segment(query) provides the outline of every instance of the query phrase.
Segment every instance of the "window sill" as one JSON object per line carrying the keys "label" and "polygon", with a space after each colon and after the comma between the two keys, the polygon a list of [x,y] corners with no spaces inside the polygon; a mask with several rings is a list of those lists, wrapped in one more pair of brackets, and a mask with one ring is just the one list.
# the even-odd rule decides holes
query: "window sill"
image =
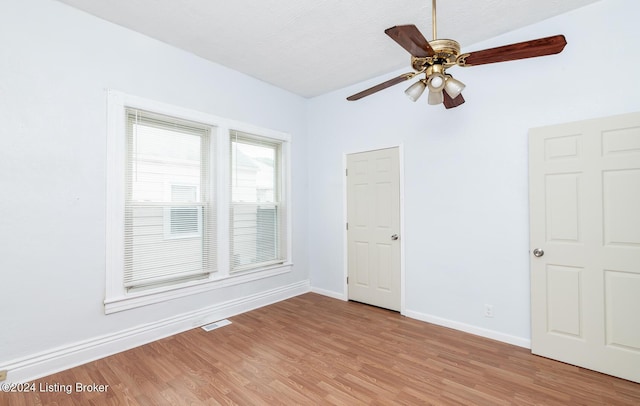
{"label": "window sill", "polygon": [[104,301],[105,314],[110,314],[165,301],[208,291],[245,283],[290,272],[293,265],[291,262],[264,268],[251,272],[247,272],[220,277],[213,275],[208,279],[190,282],[179,286],[165,287],[161,289],[157,289],[126,294],[118,297],[108,298]]}

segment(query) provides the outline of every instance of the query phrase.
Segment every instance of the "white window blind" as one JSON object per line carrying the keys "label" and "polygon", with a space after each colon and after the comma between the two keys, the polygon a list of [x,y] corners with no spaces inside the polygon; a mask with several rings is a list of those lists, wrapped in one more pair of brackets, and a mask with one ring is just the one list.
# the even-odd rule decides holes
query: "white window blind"
{"label": "white window blind", "polygon": [[139,110],[127,109],[127,144],[125,206],[125,231],[124,286],[128,289],[144,288],[205,277],[215,270],[215,212],[211,206],[213,195],[212,185],[211,138],[209,127]]}
{"label": "white window blind", "polygon": [[282,178],[282,141],[268,139],[237,131],[231,131],[231,211],[230,215],[231,251],[231,272],[237,272],[275,264],[283,263],[286,257],[284,240],[285,220],[283,200],[284,192]]}

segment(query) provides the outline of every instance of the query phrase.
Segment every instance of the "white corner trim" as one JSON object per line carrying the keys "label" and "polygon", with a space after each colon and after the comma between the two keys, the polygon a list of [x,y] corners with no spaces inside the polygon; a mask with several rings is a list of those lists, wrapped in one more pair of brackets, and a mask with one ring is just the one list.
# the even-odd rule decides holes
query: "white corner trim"
{"label": "white corner trim", "polygon": [[347,295],[344,293],[336,292],[319,288],[315,287],[311,287],[310,292],[316,293],[325,296],[344,301],[347,301],[348,299]]}
{"label": "white corner trim", "polygon": [[108,356],[207,324],[300,295],[310,291],[309,281],[307,280],[221,303],[171,317],[161,320],[52,349],[17,359],[0,366],[0,370],[8,370],[7,383],[27,382]]}
{"label": "white corner trim", "polygon": [[531,348],[531,343],[530,339],[514,336],[496,331],[475,326],[447,319],[410,310],[406,310],[404,315],[411,318],[437,325],[450,328],[468,333],[487,338],[529,349]]}

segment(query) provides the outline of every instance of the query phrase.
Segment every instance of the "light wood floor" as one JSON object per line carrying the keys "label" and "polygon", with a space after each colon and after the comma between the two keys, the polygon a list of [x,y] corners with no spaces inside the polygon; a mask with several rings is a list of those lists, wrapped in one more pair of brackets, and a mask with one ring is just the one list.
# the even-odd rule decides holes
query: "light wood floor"
{"label": "light wood floor", "polygon": [[36,385],[91,383],[109,385],[106,393],[63,393],[0,394],[0,405],[235,405],[302,405],[315,404],[356,405],[360,404],[449,405],[640,405],[640,384],[634,383],[532,355],[528,350],[403,317],[397,313],[352,302],[344,302],[310,293],[231,318],[233,324],[207,333],[198,328],[36,381]]}

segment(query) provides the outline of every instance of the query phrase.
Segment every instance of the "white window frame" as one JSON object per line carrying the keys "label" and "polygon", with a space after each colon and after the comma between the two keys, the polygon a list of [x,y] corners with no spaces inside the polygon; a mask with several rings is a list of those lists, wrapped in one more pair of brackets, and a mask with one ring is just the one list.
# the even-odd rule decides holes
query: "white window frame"
{"label": "white window frame", "polygon": [[[113,90],[107,90],[107,166],[106,181],[106,270],[105,315],[151,304],[269,277],[290,272],[293,266],[292,256],[291,203],[291,170],[290,161],[291,137],[285,133],[215,116],[208,114],[127,94]],[[142,290],[127,291],[123,284],[124,264],[124,227],[126,148],[126,112],[127,108],[141,110],[204,124],[211,127],[213,154],[210,159],[215,168],[215,198],[217,245],[216,250],[217,272],[211,273],[208,278]],[[286,192],[282,203],[285,207],[286,259],[283,263],[264,267],[241,273],[230,273],[229,221],[230,211],[230,136],[231,129],[257,135],[282,142],[282,181]]]}

